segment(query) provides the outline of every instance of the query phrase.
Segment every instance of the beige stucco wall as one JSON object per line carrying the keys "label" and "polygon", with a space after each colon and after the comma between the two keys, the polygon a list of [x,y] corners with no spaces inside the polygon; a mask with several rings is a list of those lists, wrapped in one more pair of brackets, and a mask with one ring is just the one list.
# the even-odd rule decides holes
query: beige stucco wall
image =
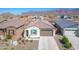
{"label": "beige stucco wall", "polygon": [[[40,29],[34,26],[32,27],[26,28],[24,31],[24,37],[27,38],[26,34],[26,30],[28,30],[28,37],[35,38],[36,37],[40,37]],[[37,30],[37,35],[32,35],[31,32],[32,28],[33,29]]]}
{"label": "beige stucco wall", "polygon": [[19,28],[17,28],[17,29],[12,27],[8,27],[6,31],[6,34],[8,34],[8,30],[14,30],[14,33],[16,34],[12,35],[13,39],[17,39],[21,37],[22,37],[23,29],[24,31],[24,26],[23,26]]}
{"label": "beige stucco wall", "polygon": [[14,30],[14,34],[16,30],[16,28],[14,27],[10,27],[6,28],[6,34],[9,34],[8,32],[10,31],[8,30]]}
{"label": "beige stucco wall", "polygon": [[15,39],[17,39],[23,36],[24,26],[21,27],[17,29],[16,30]]}

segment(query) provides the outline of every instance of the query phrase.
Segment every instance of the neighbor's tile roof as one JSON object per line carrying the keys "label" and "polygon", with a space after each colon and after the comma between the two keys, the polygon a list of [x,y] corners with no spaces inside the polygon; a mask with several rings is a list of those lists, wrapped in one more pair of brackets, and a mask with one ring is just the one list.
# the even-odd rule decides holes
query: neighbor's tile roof
{"label": "neighbor's tile roof", "polygon": [[0,23],[5,21],[7,20],[1,19],[0,18]]}
{"label": "neighbor's tile roof", "polygon": [[21,21],[23,20],[15,19],[11,19],[6,21],[5,21],[1,23],[0,24],[0,28],[4,29],[5,28],[12,26],[12,27],[16,27],[16,28],[21,26],[24,25],[25,22]]}
{"label": "neighbor's tile roof", "polygon": [[41,29],[51,29],[55,28],[51,23],[45,20],[37,20],[39,21],[34,21],[25,26],[25,28],[26,28],[30,27],[35,26]]}
{"label": "neighbor's tile roof", "polygon": [[64,19],[59,19],[61,20],[57,20],[56,23],[59,27],[64,28],[77,28],[78,27],[78,23],[75,22],[70,20]]}

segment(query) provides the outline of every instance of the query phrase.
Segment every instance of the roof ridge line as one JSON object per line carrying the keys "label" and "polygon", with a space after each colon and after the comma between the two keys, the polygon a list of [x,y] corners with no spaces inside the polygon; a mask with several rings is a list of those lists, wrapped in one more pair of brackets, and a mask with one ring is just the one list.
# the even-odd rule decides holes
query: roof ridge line
{"label": "roof ridge line", "polygon": [[53,27],[46,23],[41,21],[42,23],[46,24],[51,27],[53,28]]}

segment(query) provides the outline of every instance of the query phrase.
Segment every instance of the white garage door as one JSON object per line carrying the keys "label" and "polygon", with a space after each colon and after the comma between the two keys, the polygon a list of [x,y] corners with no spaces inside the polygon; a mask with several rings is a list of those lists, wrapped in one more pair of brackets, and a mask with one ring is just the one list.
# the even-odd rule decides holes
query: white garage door
{"label": "white garage door", "polygon": [[75,31],[65,31],[64,34],[67,35],[75,35]]}

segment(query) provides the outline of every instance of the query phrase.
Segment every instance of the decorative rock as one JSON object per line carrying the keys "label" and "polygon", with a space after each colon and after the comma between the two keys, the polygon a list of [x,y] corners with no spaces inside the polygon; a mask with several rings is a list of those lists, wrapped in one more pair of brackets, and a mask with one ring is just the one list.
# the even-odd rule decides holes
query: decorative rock
{"label": "decorative rock", "polygon": [[11,39],[10,44],[14,46],[18,45],[18,42],[16,40],[12,40]]}
{"label": "decorative rock", "polygon": [[4,36],[2,35],[0,35],[0,39],[3,40],[4,38]]}

